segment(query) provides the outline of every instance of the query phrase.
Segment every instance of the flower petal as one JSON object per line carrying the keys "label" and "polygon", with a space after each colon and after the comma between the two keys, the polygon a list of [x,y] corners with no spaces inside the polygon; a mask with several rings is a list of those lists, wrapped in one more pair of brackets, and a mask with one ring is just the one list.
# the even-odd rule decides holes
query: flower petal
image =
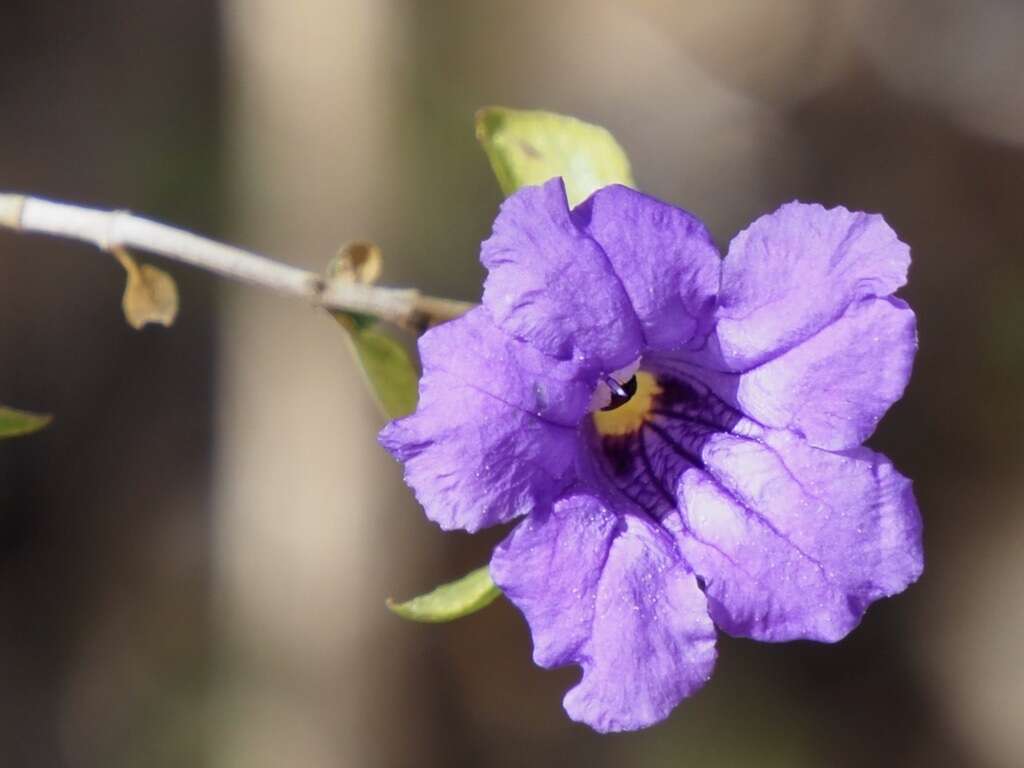
{"label": "flower petal", "polygon": [[525,187],[506,199],[494,224],[492,236],[482,244],[481,259],[489,271],[482,300],[503,330],[536,346],[539,350],[561,359],[579,357],[606,374],[630,364],[639,356],[642,340],[641,328],[627,295],[601,248],[571,220],[562,179],[556,178],[539,187]]}
{"label": "flower petal", "polygon": [[446,529],[459,528],[474,531],[551,504],[570,476],[578,442],[576,424],[587,409],[593,385],[573,362],[557,361],[506,335],[493,323],[487,310],[479,307],[463,317],[432,329],[419,340],[424,371],[416,413],[387,425],[379,437],[382,444],[405,465],[405,478],[430,518]]}
{"label": "flower petal", "polygon": [[526,616],[534,637],[534,661],[545,668],[575,663],[583,667],[582,681],[567,694],[563,703],[570,717],[603,732],[639,729],[664,719],[679,702],[702,686],[710,676],[715,658],[715,636],[703,593],[680,561],[671,539],[664,531],[635,515],[616,515],[591,496],[575,496],[558,502],[549,515],[531,515],[496,549],[490,566],[494,580]]}
{"label": "flower petal", "polygon": [[908,246],[901,242],[881,216],[793,202],[757,220],[733,240],[723,264],[716,332],[725,360],[733,370],[741,370],[773,358],[803,342],[840,317],[851,303],[866,298],[888,296],[905,283],[910,259]]}
{"label": "flower petal", "polygon": [[731,634],[766,641],[808,639],[831,642],[841,639],[858,624],[870,602],[900,592],[919,577],[923,566],[920,519],[909,481],[897,472],[885,457],[863,448],[842,454],[817,450],[787,432],[768,432],[760,441],[719,433],[702,450],[706,471],[685,472],[678,489],[681,510],[677,540],[684,558],[704,580],[712,616],[719,628]]}
{"label": "flower petal", "polygon": [[901,397],[909,379],[917,345],[915,316],[906,304],[897,299],[866,299],[851,305],[844,315],[801,344],[779,356],[740,375],[736,399],[745,412],[764,425],[792,430],[805,437],[812,445],[831,450],[840,450],[858,446],[869,437],[888,408]]}
{"label": "flower petal", "polygon": [[690,213],[621,185],[611,185],[599,190],[573,210],[572,217],[601,246],[627,293],[643,329],[647,351],[666,351],[682,348],[696,338],[701,339],[710,327],[711,317],[719,284],[721,260],[704,225]]}

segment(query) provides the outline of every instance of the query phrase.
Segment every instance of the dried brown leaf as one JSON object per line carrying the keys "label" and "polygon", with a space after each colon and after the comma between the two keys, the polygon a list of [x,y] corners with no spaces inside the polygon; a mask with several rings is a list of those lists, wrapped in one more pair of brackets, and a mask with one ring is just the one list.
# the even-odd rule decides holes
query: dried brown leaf
{"label": "dried brown leaf", "polygon": [[127,279],[122,301],[122,306],[126,320],[136,330],[142,329],[147,323],[155,323],[170,327],[174,323],[179,309],[179,298],[176,283],[167,272],[148,264],[138,264],[132,256],[123,248],[114,248],[113,254],[125,269]]}
{"label": "dried brown leaf", "polygon": [[328,265],[326,272],[327,280],[340,280],[368,284],[374,283],[380,276],[382,265],[382,256],[380,248],[374,243],[366,241],[354,241],[342,247]]}

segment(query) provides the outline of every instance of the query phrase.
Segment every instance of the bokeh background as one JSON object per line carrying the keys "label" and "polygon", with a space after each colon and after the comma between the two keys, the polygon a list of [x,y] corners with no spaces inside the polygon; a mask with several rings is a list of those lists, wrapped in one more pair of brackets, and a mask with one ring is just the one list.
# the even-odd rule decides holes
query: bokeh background
{"label": "bokeh background", "polygon": [[176,328],[132,332],[120,317],[121,271],[113,260],[82,245],[0,233],[0,402],[55,413],[55,424],[36,437],[0,443],[0,765],[24,767],[299,766],[1024,766],[1024,407],[1024,261],[1024,4],[1013,0],[765,0],[684,2],[377,0],[89,0],[4,0],[0,7],[0,188],[142,212],[318,270],[348,239],[373,238],[385,249],[385,280],[467,300],[478,299],[482,275],[476,256],[501,197],[471,130],[475,108],[494,103],[572,113],[610,128],[630,153],[641,186],[704,217],[721,245],[753,218],[793,198],[882,212],[914,250],[908,298],[919,314],[921,346],[911,387],[870,442],[913,478],[926,522],[926,576],[905,595],[874,606],[859,629],[836,647],[802,643],[774,646],[722,638],[719,667],[709,686],[658,727],[636,734],[600,737],[564,717],[559,699],[578,673],[534,668],[525,623],[505,601],[453,625],[414,626],[386,613],[383,597],[412,595],[484,562],[500,533],[444,536],[421,515],[374,436],[380,424],[332,321],[302,304],[175,266],[184,305]]}

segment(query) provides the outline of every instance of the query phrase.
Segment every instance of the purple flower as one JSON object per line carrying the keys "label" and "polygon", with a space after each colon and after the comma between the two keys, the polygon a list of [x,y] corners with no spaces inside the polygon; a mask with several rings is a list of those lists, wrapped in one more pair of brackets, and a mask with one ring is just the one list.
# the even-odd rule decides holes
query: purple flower
{"label": "purple flower", "polygon": [[715,630],[765,641],[838,641],[856,626],[871,602],[904,590],[922,571],[921,522],[909,481],[883,456],[860,446],[907,384],[916,347],[915,315],[893,292],[905,283],[910,251],[879,216],[793,202],[759,219],[733,240],[723,261],[702,224],[690,214],[623,186],[608,186],[571,211],[560,178],[541,186],[524,188],[506,200],[481,253],[489,273],[481,307],[424,335],[419,345],[424,369],[417,413],[386,426],[380,440],[405,466],[405,477],[430,518],[445,528],[471,531],[526,516],[492,555],[491,576],[530,622],[536,663],[544,667],[579,664],[583,678],[564,698],[568,715],[600,731],[632,730],[658,722],[709,678],[715,659]]}

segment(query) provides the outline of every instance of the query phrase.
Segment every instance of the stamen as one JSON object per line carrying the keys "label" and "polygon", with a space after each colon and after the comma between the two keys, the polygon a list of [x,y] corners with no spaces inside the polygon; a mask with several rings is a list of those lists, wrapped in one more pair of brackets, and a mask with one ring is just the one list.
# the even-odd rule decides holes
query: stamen
{"label": "stamen", "polygon": [[655,399],[662,391],[653,375],[644,371],[638,371],[622,384],[617,379],[606,384],[602,376],[602,388],[607,387],[611,402],[593,413],[594,422],[598,433],[603,436],[618,436],[631,434],[639,430],[651,413],[655,403]]}
{"label": "stamen", "polygon": [[628,396],[626,391],[619,382],[609,375],[605,377],[605,382],[611,391],[620,398],[627,398]]}
{"label": "stamen", "polygon": [[612,394],[611,400],[608,405],[600,410],[609,411],[617,409],[629,402],[637,392],[637,378],[634,374],[629,380],[622,384],[610,376],[605,377],[605,382]]}

